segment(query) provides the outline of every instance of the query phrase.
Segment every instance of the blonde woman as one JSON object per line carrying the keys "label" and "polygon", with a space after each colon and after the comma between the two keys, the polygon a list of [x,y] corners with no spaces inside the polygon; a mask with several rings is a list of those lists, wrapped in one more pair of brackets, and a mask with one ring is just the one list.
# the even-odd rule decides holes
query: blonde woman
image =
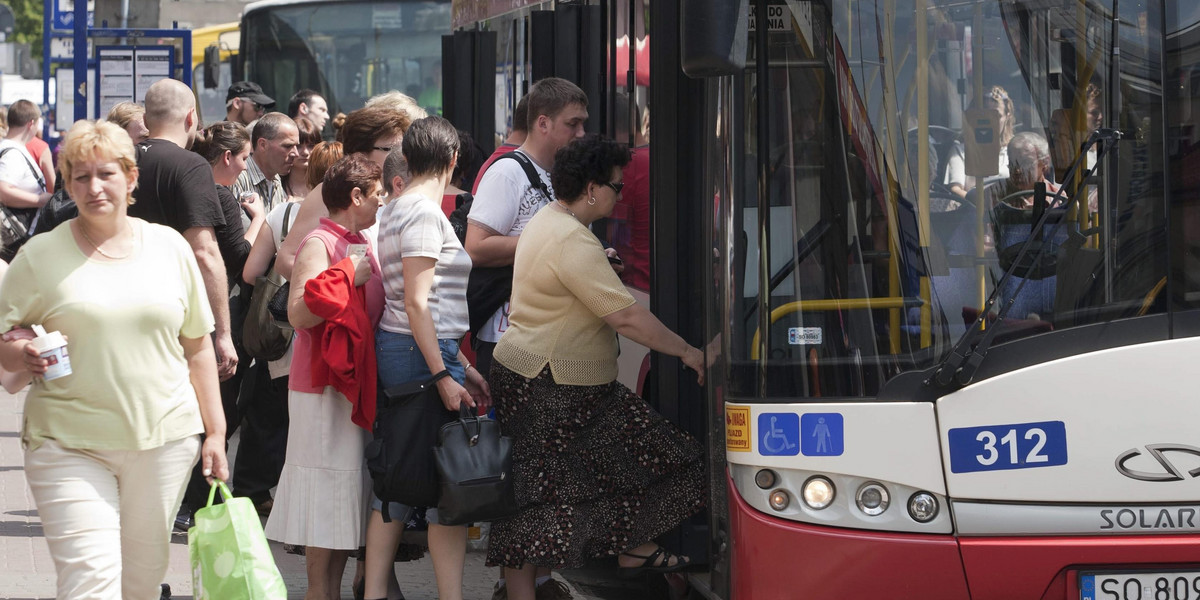
{"label": "blonde woman", "polygon": [[[1009,177],[1009,165],[1007,146],[1014,136],[1015,116],[1014,105],[1008,93],[1003,87],[997,85],[991,87],[987,94],[983,97],[982,106],[996,111],[999,115],[999,134],[1000,153],[998,161],[998,176]],[[965,198],[969,190],[975,187],[974,177],[967,176],[965,172],[965,158],[962,146],[960,144],[951,155],[947,164],[944,182],[955,195]],[[974,101],[972,108],[981,104]]]}
{"label": "blonde woman", "polygon": [[127,101],[114,105],[107,115],[106,120],[116,124],[125,129],[135,144],[139,143],[149,138],[149,132],[144,122],[145,108],[137,103]]}
{"label": "blonde woman", "polygon": [[188,243],[174,230],[127,216],[138,174],[133,144],[125,130],[113,123],[80,121],[69,130],[59,162],[67,191],[79,209],[79,216],[28,242],[16,256],[0,290],[0,329],[26,328],[36,324],[67,334],[74,373],[49,381],[41,378],[48,366],[26,338],[0,342],[0,364],[7,370],[36,376],[27,398],[22,436],[25,472],[57,571],[57,598],[157,598],[168,565],[170,532],[189,474],[199,454],[204,475],[226,480],[225,424],[218,387],[216,360],[210,335],[215,325],[197,264]]}

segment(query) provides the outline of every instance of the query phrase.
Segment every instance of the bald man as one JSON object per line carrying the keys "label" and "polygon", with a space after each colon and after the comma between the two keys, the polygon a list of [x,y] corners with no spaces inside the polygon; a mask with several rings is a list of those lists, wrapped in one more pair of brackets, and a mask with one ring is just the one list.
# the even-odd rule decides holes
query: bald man
{"label": "bald man", "polygon": [[230,331],[228,283],[213,229],[225,224],[210,165],[200,156],[188,150],[195,139],[199,120],[192,91],[179,81],[166,79],[153,84],[146,93],[144,121],[151,137],[138,145],[138,164],[140,172],[135,195],[136,203],[130,207],[129,214],[151,222],[167,225],[182,233],[192,246],[206,285],[207,293],[216,321],[216,348],[219,371],[222,380],[231,377],[238,363]]}
{"label": "bald man", "polygon": [[[181,233],[192,247],[206,288],[206,293],[215,318],[215,347],[225,412],[227,436],[237,426],[236,399],[236,381],[230,379],[237,371],[238,357],[231,335],[228,280],[214,230],[225,226],[225,217],[218,198],[211,167],[201,156],[189,150],[196,137],[199,120],[192,91],[178,80],[163,79],[153,84],[146,92],[144,121],[150,137],[137,145],[139,176],[134,195],[136,202],[129,207],[129,215],[174,228]],[[208,487],[197,466],[184,499],[184,505],[176,521],[176,527],[190,527],[193,509],[201,505]]]}

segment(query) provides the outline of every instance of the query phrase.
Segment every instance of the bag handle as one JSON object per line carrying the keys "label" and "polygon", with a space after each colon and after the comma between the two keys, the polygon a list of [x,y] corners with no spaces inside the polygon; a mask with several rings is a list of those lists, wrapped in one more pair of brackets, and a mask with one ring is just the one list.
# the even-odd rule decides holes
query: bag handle
{"label": "bag handle", "polygon": [[223,480],[214,479],[208,496],[206,507],[212,507],[214,500],[216,491],[220,488],[223,501],[227,501],[234,496]]}
{"label": "bag handle", "polygon": [[[479,417],[471,413],[471,408],[465,402],[461,402],[459,409],[460,416],[459,420],[462,425],[464,431],[468,436],[468,446],[475,446],[479,440],[481,430],[481,426]],[[468,427],[468,421],[472,422],[475,426],[475,430],[474,434],[470,434]]]}
{"label": "bag handle", "polygon": [[281,231],[281,242],[286,239],[291,225],[290,215],[296,204],[295,202],[288,202],[284,214]]}
{"label": "bag handle", "polygon": [[438,373],[433,375],[430,379],[421,384],[422,389],[428,388],[434,386],[436,382],[443,378],[448,377],[451,375],[448,369],[444,369]]}

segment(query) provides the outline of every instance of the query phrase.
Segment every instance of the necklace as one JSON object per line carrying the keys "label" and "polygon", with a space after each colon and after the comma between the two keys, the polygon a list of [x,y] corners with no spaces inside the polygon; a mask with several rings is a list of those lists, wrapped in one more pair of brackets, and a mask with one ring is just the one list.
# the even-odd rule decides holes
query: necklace
{"label": "necklace", "polygon": [[564,203],[560,200],[556,199],[556,203],[560,208],[568,213],[573,217],[578,218],[574,212],[569,207],[569,206]]}
{"label": "necklace", "polygon": [[134,250],[131,248],[129,252],[121,256],[117,256],[107,253],[101,249],[99,245],[91,239],[82,221],[79,221],[79,228],[80,232],[86,241],[102,256],[111,260],[122,260],[131,256]]}

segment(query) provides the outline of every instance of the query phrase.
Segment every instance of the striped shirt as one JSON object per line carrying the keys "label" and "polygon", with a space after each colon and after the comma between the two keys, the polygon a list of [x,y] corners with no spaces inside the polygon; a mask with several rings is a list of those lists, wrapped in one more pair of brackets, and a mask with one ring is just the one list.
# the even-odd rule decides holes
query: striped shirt
{"label": "striped shirt", "polygon": [[[264,214],[270,213],[273,208],[286,202],[288,197],[283,187],[280,175],[268,179],[262,170],[257,165],[252,156],[246,160],[247,168],[238,177],[232,187],[235,197],[240,198],[241,192],[250,191],[258,193],[260,199],[263,203]],[[249,227],[249,218],[244,215],[243,223],[244,227]]]}
{"label": "striped shirt", "polygon": [[412,335],[410,323],[404,307],[405,297],[402,258],[427,257],[436,260],[433,281],[429,294],[428,303],[438,339],[460,339],[469,329],[466,290],[472,262],[440,207],[440,199],[432,200],[418,194],[406,194],[390,203],[383,209],[378,238],[386,302],[380,328],[389,332]]}

